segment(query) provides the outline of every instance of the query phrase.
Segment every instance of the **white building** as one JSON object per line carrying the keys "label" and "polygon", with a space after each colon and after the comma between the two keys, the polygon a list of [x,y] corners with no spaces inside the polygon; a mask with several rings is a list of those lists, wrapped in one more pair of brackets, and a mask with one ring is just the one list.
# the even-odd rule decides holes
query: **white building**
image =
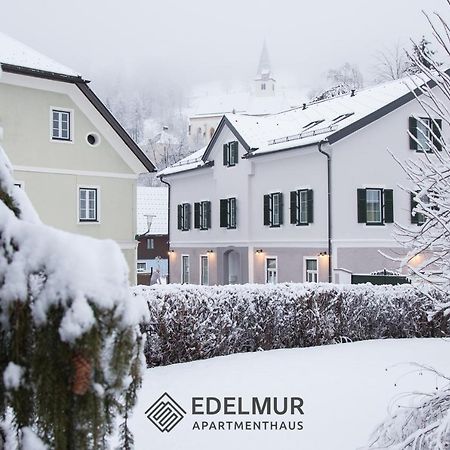
{"label": "white building", "polygon": [[195,98],[191,99],[192,104],[190,109],[188,134],[190,147],[194,150],[204,146],[209,142],[218,126],[223,115],[230,113],[250,114],[262,116],[288,110],[300,105],[306,96],[303,92],[293,91],[278,87],[273,73],[266,44],[264,43],[259,62],[256,76],[246,90],[234,89],[226,93],[217,93],[214,88],[212,94],[208,91],[199,93]]}
{"label": "white building", "polygon": [[[415,116],[422,117],[424,112],[403,79],[325,101],[311,104],[286,112],[265,117],[231,114],[224,116],[208,146],[159,174],[170,186],[170,261],[171,281],[209,284],[319,281],[350,282],[352,274],[366,274],[385,269],[396,269],[398,265],[381,254],[402,253],[393,237],[394,221],[404,224],[416,223],[418,219],[411,211],[411,194],[400,188],[399,183],[408,186],[407,177],[390,152],[400,160],[423,157],[423,153],[409,136],[407,129],[421,137]],[[448,137],[448,130],[444,124],[443,134]]]}
{"label": "white building", "polygon": [[155,170],[153,165],[89,87],[88,82],[77,73],[5,35],[0,33],[0,61],[2,72],[0,79],[0,126],[3,130],[2,145],[12,163],[16,181],[27,193],[43,222],[63,230],[94,237],[115,240],[121,248],[129,265],[131,282],[136,280],[136,185],[138,174]]}

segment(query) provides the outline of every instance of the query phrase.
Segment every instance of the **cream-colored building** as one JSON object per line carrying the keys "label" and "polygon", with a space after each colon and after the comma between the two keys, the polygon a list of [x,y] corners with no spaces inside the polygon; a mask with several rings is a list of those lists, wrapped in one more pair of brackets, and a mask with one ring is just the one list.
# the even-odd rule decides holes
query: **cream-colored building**
{"label": "cream-colored building", "polygon": [[116,240],[129,263],[131,282],[136,280],[136,185],[138,174],[155,170],[152,164],[89,87],[88,82],[72,70],[55,62],[20,43],[0,33],[0,60],[2,71],[0,78],[0,125],[2,129],[1,142],[13,165],[16,182],[25,190],[43,222],[60,229],[97,238]]}

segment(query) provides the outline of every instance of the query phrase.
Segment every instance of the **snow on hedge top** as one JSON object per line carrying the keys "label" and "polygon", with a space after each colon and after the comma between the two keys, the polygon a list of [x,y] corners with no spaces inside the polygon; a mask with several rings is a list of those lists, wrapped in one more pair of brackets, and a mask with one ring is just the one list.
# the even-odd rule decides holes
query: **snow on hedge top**
{"label": "snow on hedge top", "polygon": [[75,71],[34,50],[26,45],[0,32],[0,63],[23,67],[72,76],[80,76]]}
{"label": "snow on hedge top", "polygon": [[[41,324],[46,322],[47,313],[52,306],[62,306],[64,314],[59,331],[62,341],[72,342],[95,325],[94,307],[113,311],[121,325],[127,327],[138,323],[148,312],[145,301],[139,297],[131,296],[128,283],[128,266],[120,249],[116,243],[110,240],[98,240],[61,231],[33,220],[26,220],[15,216],[12,210],[0,201],[0,272],[2,276],[0,287],[1,311],[8,311],[8,304],[18,300],[23,302],[32,297],[31,308],[34,323]],[[8,158],[0,147],[0,182],[4,191],[16,199],[17,190],[13,187]],[[26,215],[32,216],[29,210]],[[28,208],[33,209],[29,203]]]}

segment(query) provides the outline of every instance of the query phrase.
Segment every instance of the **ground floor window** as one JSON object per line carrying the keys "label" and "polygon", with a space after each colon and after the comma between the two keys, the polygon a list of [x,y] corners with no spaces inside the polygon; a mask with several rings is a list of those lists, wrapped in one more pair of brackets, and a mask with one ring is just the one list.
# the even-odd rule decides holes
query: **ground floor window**
{"label": "ground floor window", "polygon": [[308,282],[318,282],[318,260],[315,258],[309,258],[305,260],[305,281]]}
{"label": "ground floor window", "polygon": [[137,271],[140,272],[145,272],[146,270],[146,263],[144,262],[137,262]]}
{"label": "ground floor window", "polygon": [[189,265],[189,256],[187,255],[182,255],[182,265],[181,278],[181,282],[182,284],[189,283],[190,268]]}
{"label": "ground floor window", "polygon": [[206,255],[201,255],[200,258],[200,281],[201,285],[209,285],[209,267],[208,256]]}
{"label": "ground floor window", "polygon": [[266,268],[265,267],[266,275],[266,283],[275,284],[277,283],[277,258],[275,257],[267,257],[265,262]]}

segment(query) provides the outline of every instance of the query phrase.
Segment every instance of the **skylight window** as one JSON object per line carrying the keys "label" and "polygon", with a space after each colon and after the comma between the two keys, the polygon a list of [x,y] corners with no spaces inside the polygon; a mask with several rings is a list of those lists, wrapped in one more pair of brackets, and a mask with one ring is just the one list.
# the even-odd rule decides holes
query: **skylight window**
{"label": "skylight window", "polygon": [[315,121],[309,123],[303,127],[303,131],[305,131],[312,128],[321,123],[324,122],[324,119]]}
{"label": "skylight window", "polygon": [[349,117],[355,113],[347,113],[337,116],[334,120],[333,118],[332,123],[333,125]]}

